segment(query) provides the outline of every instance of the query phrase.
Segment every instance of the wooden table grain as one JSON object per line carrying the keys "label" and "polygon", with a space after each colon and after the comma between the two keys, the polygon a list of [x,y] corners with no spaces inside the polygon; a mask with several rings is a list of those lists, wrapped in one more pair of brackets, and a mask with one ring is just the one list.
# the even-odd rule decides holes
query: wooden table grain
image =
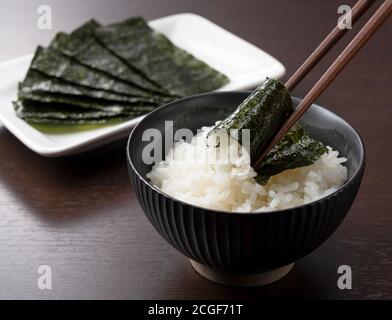
{"label": "wooden table grain", "polygon": [[[203,279],[193,271],[187,259],[165,242],[150,225],[137,202],[129,181],[125,158],[125,140],[82,155],[56,159],[43,158],[30,151],[0,124],[0,299],[45,299],[254,299],[266,298],[375,299],[392,299],[392,134],[392,67],[391,63],[392,43],[392,21],[388,21],[323,95],[318,99],[319,103],[347,119],[362,134],[367,150],[367,164],[366,171],[357,199],[344,222],[328,241],[311,254],[296,263],[295,268],[281,281],[265,287],[249,289],[242,289],[220,286]],[[7,0],[0,3],[0,61],[31,52],[38,43],[46,45],[54,33],[60,30],[68,31],[93,16],[105,23],[137,14],[152,19],[180,12],[191,12],[202,15],[275,56],[287,67],[287,74],[291,74],[338,20],[337,7],[342,4],[353,5],[354,1],[245,0],[241,1],[208,0],[188,1],[179,0],[163,1],[136,0],[130,1],[45,1],[53,10],[53,30],[40,31],[36,28],[37,10],[40,1]],[[295,91],[295,95],[303,96],[354,31],[356,27]],[[37,268],[41,265],[50,265],[53,281],[51,290],[40,290],[37,285]],[[349,265],[352,269],[352,290],[339,290],[337,286],[339,265]]]}

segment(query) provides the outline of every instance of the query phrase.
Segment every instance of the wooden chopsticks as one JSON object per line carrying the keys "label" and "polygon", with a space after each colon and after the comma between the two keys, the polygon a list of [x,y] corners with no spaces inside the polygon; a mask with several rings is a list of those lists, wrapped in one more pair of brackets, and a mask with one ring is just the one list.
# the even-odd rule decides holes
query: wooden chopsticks
{"label": "wooden chopsticks", "polygon": [[[338,24],[335,27],[305,61],[289,79],[285,85],[288,91],[292,91],[296,86],[330,50],[342,37],[350,29],[346,28],[340,28]],[[359,0],[351,10],[351,20],[353,24],[358,21],[358,20],[376,0]],[[346,19],[350,13],[347,13],[342,19]]]}
{"label": "wooden chopsticks", "polygon": [[[303,99],[291,115],[285,122],[282,127],[275,136],[256,161],[253,166],[257,170],[258,170],[264,158],[268,153],[292,127],[296,123],[312,104],[352,59],[355,54],[364,46],[369,39],[388,18],[391,14],[392,10],[392,0],[385,0],[378,10],[373,15],[354,38],[336,59],[329,68]],[[318,48],[320,57],[317,55],[310,60],[313,65],[317,63],[326,52],[324,48]],[[334,39],[326,41],[328,47],[332,43],[337,43]],[[303,70],[296,79],[302,79],[305,74]],[[340,33],[335,33],[335,37],[341,37]],[[292,83],[299,83],[297,81],[292,81]],[[302,69],[306,70],[308,67]]]}

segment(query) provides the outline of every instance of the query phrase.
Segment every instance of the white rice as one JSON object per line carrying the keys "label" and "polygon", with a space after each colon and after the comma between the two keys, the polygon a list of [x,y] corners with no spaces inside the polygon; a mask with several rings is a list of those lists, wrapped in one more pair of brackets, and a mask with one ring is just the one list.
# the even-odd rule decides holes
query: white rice
{"label": "white rice", "polygon": [[[329,146],[327,152],[318,160],[310,166],[288,170],[270,178],[267,184],[263,186],[255,182],[256,173],[249,164],[249,155],[245,148],[240,147],[237,141],[230,138],[229,147],[221,145],[219,161],[213,154],[214,161],[211,161],[211,153],[216,152],[216,148],[207,148],[206,143],[206,136],[211,127],[204,127],[200,133],[193,137],[191,144],[183,141],[176,143],[166,156],[166,160],[154,165],[151,172],[147,176],[153,184],[167,194],[185,202],[202,207],[218,210],[239,212],[270,211],[294,207],[317,200],[337,190],[347,179],[347,168],[341,164],[348,160],[340,155]],[[237,155],[237,148],[241,148],[241,154]]]}

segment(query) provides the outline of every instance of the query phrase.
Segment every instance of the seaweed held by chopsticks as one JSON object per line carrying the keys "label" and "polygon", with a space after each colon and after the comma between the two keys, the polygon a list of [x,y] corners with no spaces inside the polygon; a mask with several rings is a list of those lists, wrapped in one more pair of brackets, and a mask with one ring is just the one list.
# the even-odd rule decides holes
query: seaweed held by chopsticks
{"label": "seaweed held by chopsticks", "polygon": [[158,85],[173,95],[184,96],[214,90],[219,88],[229,82],[228,78],[203,62],[197,59],[192,55],[174,45],[163,35],[150,28],[142,18],[138,17],[126,20],[122,22],[95,29],[95,35],[98,41],[102,43],[130,66],[135,68]]}
{"label": "seaweed held by chopsticks", "polygon": [[[209,134],[210,135],[221,130],[225,130],[229,133],[233,134],[233,129],[250,129],[250,150],[251,160],[255,159],[277,131],[293,110],[292,103],[290,95],[283,84],[277,80],[269,78],[247,97],[237,108],[232,114],[217,125],[213,129]],[[234,137],[242,142],[242,131],[238,130],[238,136]]]}
{"label": "seaweed held by chopsticks", "polygon": [[[267,78],[265,82],[249,95],[232,114],[222,121],[211,130],[208,135],[209,136],[223,130],[230,134],[230,130],[235,129],[236,136],[231,136],[241,142],[241,129],[250,129],[250,154],[253,161],[274,136],[282,124],[293,111],[292,101],[289,93],[283,84],[276,80]],[[306,166],[311,164],[321,157],[322,154],[326,152],[326,147],[320,142],[310,137],[301,126],[297,123],[267,155],[258,171],[256,180],[261,184],[265,184],[271,176],[289,169]]]}
{"label": "seaweed held by chopsticks", "polygon": [[268,153],[257,173],[256,181],[261,184],[265,184],[271,176],[275,175],[287,170],[310,165],[320,158],[328,149],[320,142],[310,137],[300,125],[296,124],[293,128],[291,128],[281,141]]}
{"label": "seaweed held by chopsticks", "polygon": [[128,95],[134,98],[140,97],[146,99],[159,100],[159,98],[153,96],[146,91],[122,82],[117,81],[111,77],[102,72],[100,72],[80,64],[73,60],[52,49],[46,48],[38,47],[36,51],[30,68],[45,74],[71,83],[75,85],[79,85],[88,87],[92,89],[103,90],[119,94]]}
{"label": "seaweed held by chopsticks", "polygon": [[63,54],[74,59],[82,64],[106,73],[112,77],[129,83],[142,89],[148,90],[152,93],[159,93],[164,95],[168,95],[163,90],[143,76],[137,71],[126,65],[123,61],[113,54],[93,37],[94,30],[101,26],[94,20],[90,20],[70,34],[68,35],[62,32],[58,33],[51,43],[49,47],[59,51]]}
{"label": "seaweed held by chopsticks", "polygon": [[82,97],[98,99],[103,99],[112,101],[132,103],[154,103],[156,102],[149,98],[135,97],[109,92],[110,91],[92,89],[88,87],[75,85],[71,83],[49,76],[35,70],[29,69],[24,80],[19,87],[19,92],[34,92],[38,91],[62,94],[79,96]]}

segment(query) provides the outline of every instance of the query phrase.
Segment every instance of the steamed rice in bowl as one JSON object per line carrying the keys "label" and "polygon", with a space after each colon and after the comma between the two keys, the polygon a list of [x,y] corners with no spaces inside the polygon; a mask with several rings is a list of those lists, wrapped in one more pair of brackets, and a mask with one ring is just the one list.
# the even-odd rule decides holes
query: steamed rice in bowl
{"label": "steamed rice in bowl", "polygon": [[254,180],[257,174],[250,165],[250,157],[248,151],[227,134],[227,144],[221,144],[219,148],[209,148],[207,142],[207,134],[213,127],[203,127],[193,138],[190,143],[183,141],[176,143],[168,153],[165,160],[154,165],[151,172],[146,175],[155,186],[165,193],[182,201],[198,206],[216,210],[238,212],[260,212],[284,209],[302,205],[317,200],[334,192],[347,181],[347,168],[342,164],[348,160],[343,157],[339,157],[339,153],[328,146],[326,152],[315,162],[311,165],[304,167],[288,170],[271,177],[265,185],[261,185]]}

